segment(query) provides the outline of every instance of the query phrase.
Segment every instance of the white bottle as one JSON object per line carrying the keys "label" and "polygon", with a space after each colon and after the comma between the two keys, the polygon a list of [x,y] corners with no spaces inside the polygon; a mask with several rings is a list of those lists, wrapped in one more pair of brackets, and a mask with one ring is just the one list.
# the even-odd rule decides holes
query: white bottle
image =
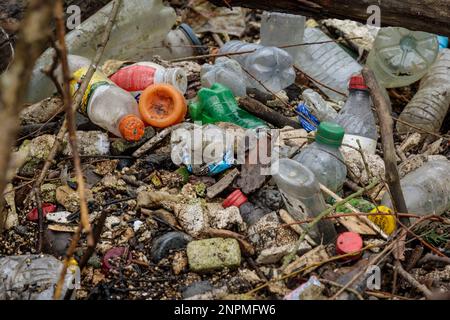
{"label": "white bottle", "polygon": [[241,97],[246,95],[246,89],[245,76],[239,63],[235,60],[224,57],[218,57],[213,65],[209,64],[203,64],[201,71],[201,79],[202,87],[210,88],[214,83],[219,83],[229,88],[233,93],[236,97]]}

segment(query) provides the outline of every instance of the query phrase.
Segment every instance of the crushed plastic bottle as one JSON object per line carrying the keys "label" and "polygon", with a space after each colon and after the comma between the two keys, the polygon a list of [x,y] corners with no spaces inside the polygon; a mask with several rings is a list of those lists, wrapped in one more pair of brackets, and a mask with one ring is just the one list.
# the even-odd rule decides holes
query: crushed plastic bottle
{"label": "crushed plastic bottle", "polygon": [[111,76],[110,79],[118,86],[127,91],[131,92],[134,97],[138,100],[143,90],[150,86],[150,85],[164,83],[169,84],[175,87],[183,94],[187,91],[187,74],[183,68],[165,68],[155,63],[149,62],[140,62],[128,66],[124,66]]}
{"label": "crushed plastic bottle", "polygon": [[[118,87],[101,72],[96,70],[89,84],[78,111],[89,118],[93,123],[106,130],[118,136],[130,141],[137,141],[143,136],[145,127],[139,112],[137,103],[131,94]],[[73,78],[71,82],[71,93],[74,94],[79,87],[81,80],[88,70],[90,61],[82,57],[68,55],[69,67]]]}
{"label": "crushed plastic bottle", "polygon": [[315,142],[302,149],[301,153],[293,159],[297,161],[312,171],[319,182],[335,193],[341,193],[347,174],[347,168],[345,164],[344,159],[339,149],[341,145],[344,135],[344,129],[340,126],[336,124],[327,122],[322,122],[319,126],[315,138]]}
{"label": "crushed plastic bottle", "polygon": [[[63,266],[62,262],[52,256],[46,255],[21,255],[17,256],[11,256],[0,258],[0,300],[53,300],[54,289],[59,278]],[[63,286],[61,297],[63,298],[69,287],[74,284],[74,280],[77,280],[76,273],[67,272]]]}
{"label": "crushed plastic bottle", "polygon": [[324,100],[320,94],[311,89],[307,89],[302,92],[302,98],[305,103],[308,107],[312,114],[320,121],[325,121],[330,122],[334,120],[337,116],[337,112]]}
{"label": "crushed plastic bottle", "polygon": [[[275,47],[265,47],[261,45],[252,43],[247,43],[242,41],[234,40],[228,42],[220,49],[219,54],[253,51],[255,52],[229,56],[233,59],[239,62],[242,68],[253,76],[246,74],[247,82],[247,87],[255,88],[263,92],[267,91],[264,87],[268,88],[270,91],[277,92],[285,88],[294,83],[295,79],[295,71],[293,67],[293,58],[285,51]],[[260,81],[264,86],[259,83]]]}
{"label": "crushed plastic bottle", "polygon": [[[343,144],[347,144],[359,150],[358,139],[362,149],[369,154],[375,154],[378,136],[374,115],[371,109],[371,101],[368,89],[362,76],[363,75],[353,75],[350,80],[349,87],[349,96],[344,106],[334,121],[345,129],[345,135],[343,140]],[[342,146],[344,149],[349,147]]]}
{"label": "crushed plastic bottle", "polygon": [[[343,49],[322,31],[317,28],[305,28],[303,43],[311,43],[329,41],[325,43],[309,45],[299,47],[299,58],[295,61],[295,65],[309,76],[323,84],[347,95],[347,88],[349,80],[352,74],[360,72],[363,67],[357,62]],[[327,95],[331,99],[337,102],[345,100],[345,96],[328,89],[321,85],[317,84],[321,91]]]}
{"label": "crushed plastic bottle", "polygon": [[267,127],[266,123],[260,119],[252,115],[239,107],[233,94],[230,89],[223,85],[215,82],[210,88],[203,88],[198,91],[197,100],[190,103],[189,110],[191,117],[194,121],[200,121],[204,124],[207,124],[219,122],[230,122],[247,129]]}
{"label": "crushed plastic bottle", "polygon": [[208,64],[203,64],[201,71],[201,79],[202,87],[210,88],[214,83],[219,83],[224,85],[230,89],[236,97],[241,97],[246,95],[246,89],[245,76],[239,63],[235,60],[224,57],[220,57],[215,60],[214,65]]}
{"label": "crushed plastic bottle", "polygon": [[407,86],[422,78],[436,58],[438,53],[439,47],[437,36],[426,32],[414,31],[399,27],[389,27],[381,29],[378,33],[372,48],[367,59],[367,64],[374,72],[379,82],[386,88],[390,88]]}
{"label": "crushed plastic bottle", "polygon": [[[450,208],[450,161],[438,159],[429,161],[422,166],[403,177],[400,182],[407,208],[409,213],[425,216],[431,214],[441,215]],[[390,195],[386,192],[381,202],[382,205],[391,208],[393,207],[390,199]]]}
{"label": "crushed plastic bottle", "polygon": [[[284,46],[301,44],[303,41],[306,18],[304,16],[275,12],[264,12],[261,18],[261,27],[260,31],[261,45],[279,47]],[[299,58],[299,50],[300,46],[287,48],[282,49],[288,52],[295,61]]]}
{"label": "crushed plastic bottle", "polygon": [[[438,58],[428,71],[421,81],[419,90],[402,111],[399,119],[412,124],[418,128],[433,132],[438,132],[448,111],[450,100],[450,49],[443,49]],[[406,133],[415,129],[400,122],[397,122],[397,129],[399,133]]]}
{"label": "crushed plastic bottle", "polygon": [[[151,61],[154,47],[164,47],[164,40],[176,20],[176,14],[173,8],[164,5],[162,0],[129,0],[122,1],[119,11],[101,62],[109,59],[143,61]],[[69,54],[83,56],[89,59],[94,59],[98,45],[111,12],[114,3],[110,2],[66,35],[65,40]],[[48,49],[41,56],[36,63],[25,101],[34,103],[47,97],[56,91],[52,81],[40,71],[52,63],[54,49]]]}
{"label": "crushed plastic bottle", "polygon": [[[303,165],[292,159],[281,159],[272,165],[272,171],[273,177],[278,187],[288,211],[294,219],[299,221],[315,217],[326,209],[325,201],[320,189],[319,184],[313,172]],[[323,237],[323,243],[330,243],[334,241],[337,235],[336,231],[333,224],[330,220],[321,220],[310,234],[315,241],[320,243]]]}

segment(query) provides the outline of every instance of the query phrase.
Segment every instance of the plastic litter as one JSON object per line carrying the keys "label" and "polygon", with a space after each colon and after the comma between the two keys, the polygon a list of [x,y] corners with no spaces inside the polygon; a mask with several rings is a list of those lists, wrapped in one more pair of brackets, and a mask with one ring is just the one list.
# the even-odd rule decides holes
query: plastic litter
{"label": "plastic litter", "polygon": [[324,100],[320,94],[311,89],[307,89],[302,92],[302,98],[304,102],[312,114],[316,117],[318,121],[325,121],[332,122],[336,118],[338,113]]}
{"label": "plastic litter", "polygon": [[301,103],[297,106],[296,110],[299,115],[298,118],[300,122],[300,123],[307,132],[309,132],[317,130],[317,127],[320,123],[318,119],[311,113],[306,105],[302,103]]}
{"label": "plastic litter", "polygon": [[[56,205],[55,205],[51,203],[42,203],[42,209],[43,217],[45,218],[46,215],[52,212],[55,212],[57,208]],[[38,208],[34,208],[26,215],[27,220],[35,222],[39,221],[38,220]]]}
{"label": "plastic litter", "polygon": [[358,233],[352,232],[344,232],[339,235],[336,241],[336,254],[341,255],[355,253],[355,255],[349,256],[341,259],[348,261],[349,260],[357,260],[362,254],[362,252],[356,253],[361,250],[363,246],[363,241],[361,237]]}
{"label": "plastic litter", "polygon": [[206,88],[210,88],[214,83],[219,83],[227,87],[232,91],[235,96],[240,97],[246,95],[246,87],[245,76],[240,65],[237,61],[224,57],[218,57],[213,65],[209,64],[203,64],[201,71],[201,80],[202,86]]}
{"label": "plastic litter", "polygon": [[438,38],[439,46],[440,50],[447,48],[448,48],[449,41],[448,37],[440,36],[438,36]]}
{"label": "plastic litter", "polygon": [[285,296],[283,300],[316,300],[318,295],[324,290],[324,286],[320,282],[315,276],[311,276],[309,280]]}

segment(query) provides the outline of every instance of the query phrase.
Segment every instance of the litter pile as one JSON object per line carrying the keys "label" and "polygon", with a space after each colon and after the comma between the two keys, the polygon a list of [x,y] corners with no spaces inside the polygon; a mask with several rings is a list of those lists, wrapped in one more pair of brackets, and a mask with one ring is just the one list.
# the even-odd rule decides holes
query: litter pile
{"label": "litter pile", "polygon": [[[337,20],[316,21],[303,16],[238,8],[230,9],[216,7],[206,1],[171,1],[171,8],[159,0],[124,0],[113,20],[114,0],[66,35],[68,71],[61,60],[53,69],[53,80],[42,72],[54,60],[54,48],[47,49],[37,61],[26,97],[28,104],[20,114],[21,130],[13,154],[1,223],[0,244],[0,299],[51,299],[59,289],[58,298],[87,299],[404,299],[435,298],[450,291],[450,178],[448,109],[450,102],[450,49],[438,35],[395,27],[378,28]],[[69,85],[66,72],[70,72],[70,95],[75,99],[81,92],[75,122],[75,137],[65,130],[64,95],[59,89]],[[88,70],[97,59],[98,45],[109,19],[115,24],[97,70]],[[394,135],[386,134],[381,102],[389,109],[386,114],[394,123]],[[356,28],[360,37],[352,43],[360,50],[344,46]],[[81,158],[82,184],[72,159]],[[72,150],[74,137],[78,143],[78,153]],[[342,37],[336,39],[333,30],[338,30]],[[389,150],[389,138],[395,144]]]}

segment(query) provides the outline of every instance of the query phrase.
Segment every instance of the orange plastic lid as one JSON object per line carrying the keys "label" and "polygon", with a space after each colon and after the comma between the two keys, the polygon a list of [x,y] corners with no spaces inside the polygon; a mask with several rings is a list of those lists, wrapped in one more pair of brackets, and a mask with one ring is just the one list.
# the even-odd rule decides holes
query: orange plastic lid
{"label": "orange plastic lid", "polygon": [[184,97],[174,86],[167,84],[155,84],[148,87],[143,91],[139,101],[139,110],[144,121],[154,127],[163,128],[179,123],[183,120],[187,112],[187,104]]}
{"label": "orange plastic lid", "polygon": [[141,139],[144,134],[145,127],[144,122],[135,115],[130,114],[122,118],[119,124],[119,130],[122,135],[123,138],[129,141],[137,141]]}

